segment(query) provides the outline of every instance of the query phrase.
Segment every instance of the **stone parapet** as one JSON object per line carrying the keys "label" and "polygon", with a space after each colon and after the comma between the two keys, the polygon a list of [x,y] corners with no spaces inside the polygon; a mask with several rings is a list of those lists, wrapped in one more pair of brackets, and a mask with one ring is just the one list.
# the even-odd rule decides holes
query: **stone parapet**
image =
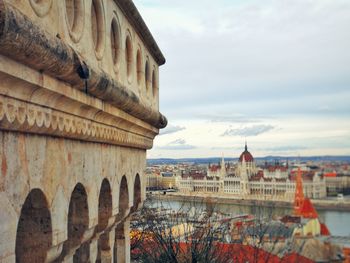
{"label": "stone parapet", "polygon": [[[140,119],[158,128],[164,128],[167,123],[166,118],[160,113],[149,106],[145,105],[135,93],[100,69],[95,68],[83,60],[76,51],[66,44],[60,39],[47,33],[42,29],[31,21],[23,14],[15,8],[1,0],[0,3],[0,52],[14,60],[21,62],[29,67],[37,70],[43,74],[46,74],[70,84],[74,88],[81,90],[104,101],[113,105],[135,117]],[[82,76],[82,71],[85,71],[86,76]]]}
{"label": "stone parapet", "polygon": [[134,27],[142,37],[151,52],[155,58],[155,59],[159,65],[163,65],[166,61],[162,53],[152,35],[148,29],[147,26],[139,13],[133,2],[134,1],[126,0],[115,0],[116,4],[122,9],[124,13],[128,18]]}

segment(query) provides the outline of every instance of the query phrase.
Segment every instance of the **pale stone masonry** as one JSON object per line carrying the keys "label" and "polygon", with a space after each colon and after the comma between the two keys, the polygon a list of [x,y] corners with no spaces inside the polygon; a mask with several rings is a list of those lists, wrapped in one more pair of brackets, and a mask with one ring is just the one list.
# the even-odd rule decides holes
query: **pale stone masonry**
{"label": "pale stone masonry", "polygon": [[20,0],[0,0],[0,159],[1,165],[0,188],[0,262],[130,262],[129,215],[138,208],[145,198],[145,184],[144,173],[147,149],[152,147],[154,138],[167,123],[166,119],[159,111],[159,66],[165,63],[165,59],[132,1],[128,0]]}

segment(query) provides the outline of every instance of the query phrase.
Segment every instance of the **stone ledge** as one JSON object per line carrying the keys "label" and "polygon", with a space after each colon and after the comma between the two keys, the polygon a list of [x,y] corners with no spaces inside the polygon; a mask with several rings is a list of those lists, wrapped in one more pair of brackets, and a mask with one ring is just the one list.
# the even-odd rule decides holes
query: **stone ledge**
{"label": "stone ledge", "polygon": [[73,87],[80,90],[84,90],[85,86],[85,81],[79,77],[79,72],[84,68],[88,71],[87,88],[88,94],[107,102],[114,106],[135,117],[148,123],[157,128],[164,128],[167,124],[166,118],[159,112],[144,104],[136,94],[122,85],[106,73],[100,69],[93,68],[86,64],[75,50],[58,38],[47,33],[31,21],[14,7],[0,0],[0,53],[12,59],[32,68],[69,84]]}
{"label": "stone ledge", "polygon": [[158,134],[158,129],[147,123],[97,98],[92,97],[62,82],[43,73],[40,73],[22,64],[4,56],[0,55],[0,77],[3,81],[0,84],[0,94],[11,98],[45,107],[54,109],[63,112],[108,125],[137,134],[152,139]]}

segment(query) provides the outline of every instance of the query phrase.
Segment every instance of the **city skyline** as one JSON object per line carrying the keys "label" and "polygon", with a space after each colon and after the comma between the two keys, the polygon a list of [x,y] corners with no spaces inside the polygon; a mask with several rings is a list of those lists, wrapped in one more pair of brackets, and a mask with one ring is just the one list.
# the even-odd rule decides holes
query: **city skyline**
{"label": "city skyline", "polygon": [[306,156],[315,155],[350,155],[350,108],[348,102],[350,98],[350,54],[347,50],[350,43],[348,28],[350,24],[350,3],[342,0],[279,1],[275,0],[262,1],[202,1],[136,0],[135,3],[167,58],[167,63],[160,71],[160,110],[169,118],[169,124],[155,140],[154,148],[148,153],[148,158],[172,157],[170,158],[222,156],[235,157],[243,149],[245,139],[254,156],[279,155],[287,156],[296,155]]}

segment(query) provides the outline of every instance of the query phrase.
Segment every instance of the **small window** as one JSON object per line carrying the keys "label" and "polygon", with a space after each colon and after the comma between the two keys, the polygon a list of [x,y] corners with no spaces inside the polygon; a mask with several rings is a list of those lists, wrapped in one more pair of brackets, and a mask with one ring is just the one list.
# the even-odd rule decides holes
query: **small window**
{"label": "small window", "polygon": [[150,82],[150,73],[149,66],[149,62],[147,59],[145,66],[145,82],[146,90],[150,89],[149,88]]}
{"label": "small window", "polygon": [[136,70],[137,76],[137,83],[140,84],[142,77],[142,66],[141,51],[139,50],[138,49],[137,54],[136,60],[137,64]]}
{"label": "small window", "polygon": [[111,48],[113,63],[115,66],[118,62],[120,49],[120,35],[119,26],[116,18],[113,18],[111,26],[111,37],[110,35],[111,43]]}
{"label": "small window", "polygon": [[101,59],[102,57],[103,50],[104,46],[104,13],[102,4],[101,0],[94,0],[92,1],[91,10],[91,23],[92,37],[94,46],[98,59]]}
{"label": "small window", "polygon": [[126,67],[127,71],[127,75],[129,79],[129,82],[132,75],[132,45],[131,40],[129,36],[127,36],[125,46],[126,44],[125,53]]}
{"label": "small window", "polygon": [[84,27],[84,17],[85,19],[84,10],[84,1],[82,0],[66,0],[65,2],[66,12],[67,24],[69,31],[69,33],[71,37],[74,42],[78,42],[81,38]]}
{"label": "small window", "polygon": [[156,74],[155,70],[153,70],[152,75],[152,88],[153,96],[156,96],[157,94],[157,83],[158,85],[157,81]]}

